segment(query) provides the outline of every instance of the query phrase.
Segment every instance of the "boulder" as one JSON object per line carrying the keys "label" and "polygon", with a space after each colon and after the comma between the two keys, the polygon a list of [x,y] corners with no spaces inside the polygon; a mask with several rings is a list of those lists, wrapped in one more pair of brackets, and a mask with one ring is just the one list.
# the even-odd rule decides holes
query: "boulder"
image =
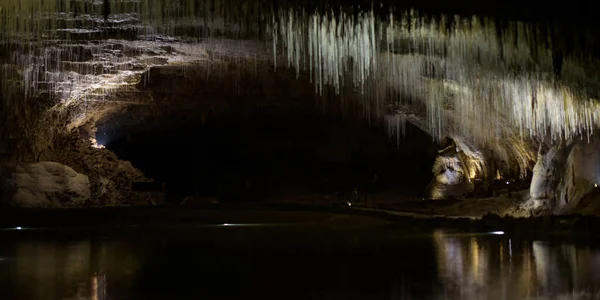
{"label": "boulder", "polygon": [[0,189],[2,192],[0,199],[3,204],[15,207],[41,208],[79,207],[85,205],[90,198],[90,185],[88,177],[82,174],[77,173],[70,167],[54,162],[39,162],[35,163],[22,163],[0,166]]}

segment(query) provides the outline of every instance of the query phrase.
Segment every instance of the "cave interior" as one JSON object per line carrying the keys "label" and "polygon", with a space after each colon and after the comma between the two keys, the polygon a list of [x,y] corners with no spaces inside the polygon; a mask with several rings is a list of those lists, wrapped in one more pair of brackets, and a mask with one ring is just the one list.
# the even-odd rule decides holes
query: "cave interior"
{"label": "cave interior", "polygon": [[454,4],[410,2],[324,1],[223,1],[219,0],[167,1],[5,1],[0,4],[0,157],[3,204],[32,207],[54,207],[158,204],[150,194],[161,194],[163,204],[178,204],[188,200],[230,202],[292,201],[312,203],[359,202],[380,207],[426,200],[470,201],[470,206],[502,206],[501,214],[596,212],[595,189],[600,181],[600,159],[596,134],[600,121],[600,45],[597,22],[585,1],[558,7],[531,3],[527,6],[512,0],[488,6],[464,1]]}

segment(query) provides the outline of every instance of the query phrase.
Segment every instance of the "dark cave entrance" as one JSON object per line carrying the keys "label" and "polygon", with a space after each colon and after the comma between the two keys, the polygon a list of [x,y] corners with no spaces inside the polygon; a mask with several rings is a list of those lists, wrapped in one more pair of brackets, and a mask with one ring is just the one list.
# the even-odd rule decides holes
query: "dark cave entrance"
{"label": "dark cave entrance", "polygon": [[[106,125],[98,127],[98,140],[110,141],[105,145],[121,159],[128,160],[148,177],[166,184],[168,192],[167,201],[173,203],[179,202],[186,196],[215,196],[221,201],[255,201],[270,197],[282,197],[299,198],[311,195],[331,195],[358,187],[364,192],[369,188],[369,193],[392,193],[400,197],[419,197],[431,179],[431,169],[437,149],[430,136],[415,127],[408,125],[405,137],[398,148],[395,138],[389,138],[383,126],[369,125],[364,121],[344,119],[319,112],[306,111],[282,114],[260,111],[251,113],[233,113],[208,120],[180,113],[147,121],[132,128],[117,130]],[[370,185],[376,174],[376,184]]]}

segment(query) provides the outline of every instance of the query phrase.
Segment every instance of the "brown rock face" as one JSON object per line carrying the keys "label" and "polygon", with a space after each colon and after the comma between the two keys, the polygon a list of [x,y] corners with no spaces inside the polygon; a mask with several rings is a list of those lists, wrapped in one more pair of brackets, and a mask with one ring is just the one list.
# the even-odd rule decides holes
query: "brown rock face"
{"label": "brown rock face", "polygon": [[132,182],[140,182],[149,181],[141,172],[133,167],[130,162],[119,160],[115,154],[105,149],[93,148],[90,141],[83,139],[78,133],[73,133],[69,135],[62,135],[54,141],[53,148],[43,154],[44,158],[70,166],[78,172],[85,174],[89,177],[92,205],[121,205],[130,204],[137,194],[131,192],[131,186]]}

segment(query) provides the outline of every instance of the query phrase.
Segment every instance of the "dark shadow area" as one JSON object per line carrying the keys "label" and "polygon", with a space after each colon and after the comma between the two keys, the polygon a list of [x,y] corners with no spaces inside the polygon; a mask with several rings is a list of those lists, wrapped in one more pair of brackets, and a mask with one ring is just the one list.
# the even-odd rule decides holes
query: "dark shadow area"
{"label": "dark shadow area", "polygon": [[[403,197],[418,197],[431,178],[431,168],[435,155],[436,146],[428,135],[414,127],[408,126],[406,136],[399,145],[387,136],[385,128],[354,119],[348,120],[314,111],[300,111],[283,115],[265,111],[246,114],[242,112],[232,113],[208,120],[181,112],[156,120],[148,120],[126,135],[102,127],[98,128],[98,138],[110,141],[106,146],[122,159],[130,161],[150,178],[167,184],[167,201],[179,202],[186,196],[215,196],[221,201],[258,201],[266,198],[299,197],[310,195],[333,195],[341,193],[349,193],[357,187],[363,193],[396,192]],[[179,120],[169,124],[169,120]]]}

